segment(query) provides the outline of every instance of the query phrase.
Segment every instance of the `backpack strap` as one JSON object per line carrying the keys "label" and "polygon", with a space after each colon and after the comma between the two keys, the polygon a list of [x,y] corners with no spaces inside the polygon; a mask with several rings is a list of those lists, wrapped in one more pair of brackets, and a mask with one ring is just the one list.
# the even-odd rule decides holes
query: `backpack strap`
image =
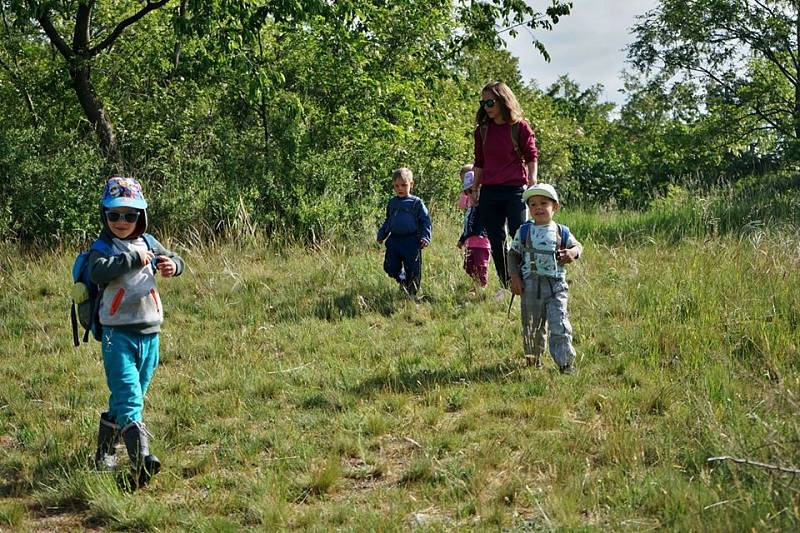
{"label": "backpack strap", "polygon": [[[90,251],[96,251],[106,255],[110,255],[113,249],[113,244],[107,234],[101,233],[91,246]],[[141,236],[145,242],[148,250],[154,250],[157,241],[150,233],[143,233]]]}
{"label": "backpack strap", "polygon": [[78,324],[76,306],[73,300],[71,307],[70,317],[71,319],[72,333],[74,346],[76,347],[80,346],[80,343],[78,331]]}
{"label": "backpack strap", "polygon": [[89,251],[96,251],[104,255],[110,255],[113,249],[113,245],[111,241],[105,233],[101,233],[98,237],[92,244]]}
{"label": "backpack strap", "polygon": [[570,232],[568,227],[557,223],[558,228],[558,232],[560,243],[558,247],[560,249],[566,249],[570,236]]}
{"label": "backpack strap", "polygon": [[[558,240],[557,245],[557,249],[564,249],[566,248],[570,238],[570,232],[568,227],[564,225],[556,223],[558,228],[557,235]],[[520,226],[520,241],[523,246],[523,249],[530,249],[528,241],[530,233],[530,228],[533,223],[529,220],[524,223]]]}
{"label": "backpack strap", "polygon": [[530,233],[530,229],[533,223],[530,220],[523,223],[520,227],[520,241],[524,249],[529,247],[528,241]]}
{"label": "backpack strap", "polygon": [[151,234],[147,233],[143,233],[142,236],[147,246],[148,250],[153,251],[155,250],[155,246],[156,240]]}
{"label": "backpack strap", "polygon": [[511,123],[511,138],[514,150],[516,154],[524,164],[525,161],[519,145],[519,135],[520,137],[519,128],[519,122]]}

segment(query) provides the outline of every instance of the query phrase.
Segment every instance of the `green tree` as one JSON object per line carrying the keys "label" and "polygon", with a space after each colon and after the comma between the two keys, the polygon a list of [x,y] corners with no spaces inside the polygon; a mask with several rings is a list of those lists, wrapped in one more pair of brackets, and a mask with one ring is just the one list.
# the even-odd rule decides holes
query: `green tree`
{"label": "green tree", "polygon": [[[105,105],[96,90],[91,75],[94,58],[111,48],[124,31],[151,12],[164,6],[169,0],[146,1],[143,6],[133,2],[115,2],[113,7],[103,6],[99,9],[95,0],[84,0],[77,2],[61,0],[4,1],[4,12],[10,8],[15,11],[18,24],[33,18],[45,33],[51,44],[65,60],[73,88],[83,111],[99,137],[100,148],[109,161],[117,165],[122,163],[112,122]],[[122,16],[116,17],[117,12]]]}
{"label": "green tree", "polygon": [[[411,166],[418,177],[418,191],[434,202],[455,192],[454,171],[469,158],[471,125],[478,88],[491,77],[519,79],[517,64],[511,60],[499,70],[497,58],[508,56],[500,50],[496,32],[518,20],[539,27],[553,26],[560,11],[516,19],[532,10],[524,3],[435,0],[430,2],[364,0],[287,2],[271,0],[167,0],[163,5],[127,0],[26,1],[0,0],[3,18],[0,37],[0,174],[10,177],[0,181],[0,233],[29,239],[49,235],[76,235],[95,226],[98,184],[110,169],[120,168],[141,178],[153,197],[153,219],[171,227],[204,226],[212,231],[253,214],[251,221],[269,230],[283,228],[294,236],[311,237],[350,229],[355,224],[370,224],[389,187],[386,177],[394,166]],[[85,78],[100,109],[101,131],[78,103],[72,69]],[[477,8],[494,14],[494,24],[471,27],[468,16]],[[472,70],[473,55],[487,49],[482,71]],[[83,56],[74,52],[76,25],[81,28]],[[52,45],[50,35],[59,36],[65,48]],[[41,23],[48,20],[52,28],[48,34]],[[73,52],[69,61],[60,50]]]}
{"label": "green tree", "polygon": [[679,81],[691,85],[698,95],[698,106],[710,106],[729,114],[728,126],[737,129],[734,138],[749,141],[748,137],[764,130],[773,131],[785,148],[792,149],[800,142],[800,19],[798,15],[798,3],[794,0],[662,0],[657,8],[648,13],[634,28],[636,39],[628,48],[628,57],[639,71],[652,76],[654,82],[665,88]]}

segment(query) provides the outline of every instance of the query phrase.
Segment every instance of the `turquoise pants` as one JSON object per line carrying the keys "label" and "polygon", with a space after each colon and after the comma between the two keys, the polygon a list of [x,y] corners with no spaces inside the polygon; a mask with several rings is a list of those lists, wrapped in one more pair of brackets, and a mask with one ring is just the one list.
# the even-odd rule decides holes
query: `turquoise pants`
{"label": "turquoise pants", "polygon": [[107,384],[110,391],[108,410],[111,417],[121,428],[135,421],[141,422],[145,395],[159,361],[159,333],[140,334],[123,330],[118,328],[103,327],[102,352]]}

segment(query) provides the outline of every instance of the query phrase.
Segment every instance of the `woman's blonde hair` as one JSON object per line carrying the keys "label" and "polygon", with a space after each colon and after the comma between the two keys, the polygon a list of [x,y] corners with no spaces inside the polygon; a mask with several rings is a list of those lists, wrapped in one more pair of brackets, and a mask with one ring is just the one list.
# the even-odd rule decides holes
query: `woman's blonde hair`
{"label": "woman's blonde hair", "polygon": [[401,179],[405,182],[413,183],[413,173],[409,168],[405,167],[400,167],[392,172],[392,183],[396,180]]}
{"label": "woman's blonde hair", "polygon": [[[518,122],[523,119],[523,112],[512,90],[504,82],[490,82],[484,86],[481,92],[481,99],[484,93],[490,93],[496,101],[495,105],[499,104],[502,117],[508,123],[512,124]],[[484,123],[488,120],[488,116],[482,104],[476,114],[476,124],[480,125]]]}

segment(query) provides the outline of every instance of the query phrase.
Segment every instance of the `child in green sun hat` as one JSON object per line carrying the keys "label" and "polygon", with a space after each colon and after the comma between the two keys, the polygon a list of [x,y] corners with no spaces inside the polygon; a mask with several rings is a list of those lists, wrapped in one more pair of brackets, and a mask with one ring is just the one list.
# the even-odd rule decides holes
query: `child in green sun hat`
{"label": "child in green sun hat", "polygon": [[554,187],[548,184],[536,184],[523,191],[523,199],[532,218],[518,229],[507,255],[512,293],[521,296],[521,315],[523,335],[524,353],[527,363],[541,368],[541,356],[544,351],[546,330],[550,353],[562,374],[575,374],[575,351],[572,345],[572,327],[567,314],[568,292],[565,265],[577,260],[582,253],[582,245],[570,233],[568,227],[554,222],[553,217],[560,207],[559,197]]}

